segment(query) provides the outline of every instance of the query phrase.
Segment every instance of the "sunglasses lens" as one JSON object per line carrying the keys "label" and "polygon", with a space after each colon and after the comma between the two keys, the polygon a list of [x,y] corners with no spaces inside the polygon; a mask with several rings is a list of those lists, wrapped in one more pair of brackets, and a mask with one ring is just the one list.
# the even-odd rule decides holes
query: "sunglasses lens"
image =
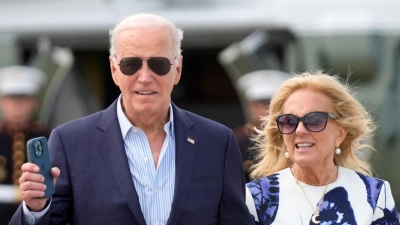
{"label": "sunglasses lens", "polygon": [[170,71],[171,65],[171,64],[168,58],[162,57],[152,57],[147,61],[148,63],[148,65],[153,72],[159,75],[165,75]]}
{"label": "sunglasses lens", "polygon": [[307,114],[304,118],[304,124],[307,129],[313,132],[317,132],[321,131],[326,128],[327,122],[327,117],[324,113],[318,112],[314,112]]}
{"label": "sunglasses lens", "polygon": [[289,114],[285,114],[280,116],[277,118],[277,123],[279,131],[284,134],[289,134],[294,132],[297,126],[299,121],[298,118],[293,115]]}
{"label": "sunglasses lens", "polygon": [[134,57],[126,57],[128,58],[123,58],[120,62],[120,64],[119,64],[121,72],[125,75],[131,76],[132,75],[138,71],[141,67],[142,65],[142,61],[140,58]]}

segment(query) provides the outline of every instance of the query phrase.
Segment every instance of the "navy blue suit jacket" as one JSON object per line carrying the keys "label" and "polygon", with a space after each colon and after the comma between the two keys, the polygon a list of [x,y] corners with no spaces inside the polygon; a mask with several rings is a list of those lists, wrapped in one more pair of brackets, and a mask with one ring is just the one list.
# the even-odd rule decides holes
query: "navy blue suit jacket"
{"label": "navy blue suit jacket", "polygon": [[[53,196],[50,209],[42,219],[39,224],[61,224],[82,225],[95,224],[114,225],[121,224],[146,225],[145,220],[142,214],[137,193],[134,186],[130,171],[116,112],[116,100],[109,108],[89,116],[64,124],[53,130],[49,140],[49,145],[52,164],[61,170],[61,174],[56,183],[56,192]],[[168,225],[211,225],[215,224],[238,225],[244,225],[253,223],[245,203],[245,184],[240,153],[232,131],[221,124],[180,109],[173,105],[176,145],[176,177],[174,195]],[[16,212],[10,224],[22,224],[22,206]],[[194,139],[194,143],[189,143],[188,138]]]}

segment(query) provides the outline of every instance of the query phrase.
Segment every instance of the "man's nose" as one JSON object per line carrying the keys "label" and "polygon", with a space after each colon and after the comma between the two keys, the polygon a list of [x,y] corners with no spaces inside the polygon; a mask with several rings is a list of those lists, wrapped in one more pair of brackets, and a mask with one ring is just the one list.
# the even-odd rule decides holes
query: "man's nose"
{"label": "man's nose", "polygon": [[144,60],[143,59],[141,68],[139,69],[137,73],[138,73],[138,79],[140,82],[147,83],[152,81],[153,79],[153,74],[154,72],[150,69],[148,65],[147,60]]}

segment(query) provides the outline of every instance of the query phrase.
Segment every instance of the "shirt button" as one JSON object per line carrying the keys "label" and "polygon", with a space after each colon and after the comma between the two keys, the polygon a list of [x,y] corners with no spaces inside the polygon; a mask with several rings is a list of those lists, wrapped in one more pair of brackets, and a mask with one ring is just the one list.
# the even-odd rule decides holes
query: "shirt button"
{"label": "shirt button", "polygon": [[149,160],[147,159],[149,158],[145,157],[142,159],[146,162]]}
{"label": "shirt button", "polygon": [[139,131],[137,129],[133,129],[133,133],[134,131],[135,133]]}
{"label": "shirt button", "polygon": [[160,225],[160,222],[158,221],[157,220],[156,225]]}

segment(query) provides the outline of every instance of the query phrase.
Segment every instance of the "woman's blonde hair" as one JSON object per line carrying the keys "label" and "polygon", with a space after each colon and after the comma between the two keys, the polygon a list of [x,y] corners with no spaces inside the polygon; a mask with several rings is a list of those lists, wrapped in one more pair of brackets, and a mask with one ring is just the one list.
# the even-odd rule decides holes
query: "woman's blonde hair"
{"label": "woman's blonde hair", "polygon": [[[347,135],[339,147],[342,153],[334,156],[334,164],[345,167],[366,175],[372,175],[371,167],[368,163],[360,160],[355,156],[357,151],[369,145],[362,143],[365,138],[374,131],[375,125],[370,115],[365,109],[362,104],[358,102],[350,90],[347,83],[343,83],[339,77],[325,74],[321,71],[312,74],[308,73],[296,74],[284,81],[278,90],[274,95],[270,103],[269,114],[262,119],[262,125],[253,139],[255,142],[255,147],[253,150],[257,152],[256,163],[252,168],[251,179],[257,179],[269,175],[293,165],[292,161],[284,156],[286,149],[282,135],[277,128],[276,119],[282,113],[282,108],[285,102],[292,93],[300,89],[308,89],[326,95],[331,101],[334,108],[334,113],[338,118],[337,123],[348,131]],[[339,146],[332,146],[333,149]]]}

